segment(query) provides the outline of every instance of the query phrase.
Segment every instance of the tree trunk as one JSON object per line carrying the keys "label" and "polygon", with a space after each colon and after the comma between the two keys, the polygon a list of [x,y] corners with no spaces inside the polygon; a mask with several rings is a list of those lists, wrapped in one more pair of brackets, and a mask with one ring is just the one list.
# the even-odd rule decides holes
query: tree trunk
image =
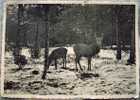
{"label": "tree trunk", "polygon": [[23,42],[24,42],[24,46],[27,47],[27,36],[26,32],[24,32],[23,39],[24,39]]}
{"label": "tree trunk", "polygon": [[115,25],[116,37],[117,51],[116,58],[117,60],[121,60],[121,38],[119,30],[120,29],[119,26],[119,7],[117,7],[115,8],[116,12],[115,10],[116,14],[115,19]]}
{"label": "tree trunk", "polygon": [[39,43],[38,39],[39,41],[39,26],[37,22],[36,29],[37,27],[36,32],[35,45],[35,58],[39,58],[40,56],[40,51],[38,41]]}
{"label": "tree trunk", "polygon": [[18,26],[16,37],[17,37],[16,40],[16,41],[13,53],[14,57],[18,55],[20,55],[20,50],[21,52],[20,48],[21,50],[21,40],[20,42],[21,38],[21,35],[20,37],[21,33],[22,25],[21,24],[23,20],[22,21],[23,11],[23,6],[24,5],[20,4],[18,6],[18,13],[17,11],[18,15],[17,14],[18,18],[17,21],[18,19],[18,24],[17,22]]}
{"label": "tree trunk", "polygon": [[135,62],[135,33],[134,29],[135,31],[134,27],[131,33],[131,37],[130,50],[130,55],[128,60],[128,64],[134,64]]}
{"label": "tree trunk", "polygon": [[46,29],[45,34],[46,32],[45,41],[45,58],[44,56],[45,60],[44,65],[44,70],[43,74],[42,79],[46,79],[45,78],[47,71],[48,67],[47,69],[48,62],[48,58],[49,50],[49,37],[48,28],[48,24],[49,23],[45,22]]}
{"label": "tree trunk", "polygon": [[45,54],[44,59],[45,57],[44,67],[44,71],[42,77],[42,79],[45,79],[48,67],[48,61],[49,47],[49,38],[48,27],[49,29],[48,24],[48,18],[49,6],[47,5],[43,6],[45,7],[44,11],[46,11],[45,14],[46,12],[45,17],[46,17],[45,20],[45,34],[46,32],[45,37]]}
{"label": "tree trunk", "polygon": [[135,51],[135,7],[133,7],[130,9],[131,15],[130,14],[131,18],[131,34],[130,32],[131,36],[130,34],[131,37],[130,40],[131,38],[130,43],[130,55],[128,60],[128,64],[135,64],[135,56],[136,58]]}
{"label": "tree trunk", "polygon": [[32,52],[31,56],[32,54],[32,58],[39,58],[40,56],[40,51],[38,42],[39,34],[39,30],[38,32],[39,26],[38,28],[38,24],[37,22],[35,29],[36,27],[36,32],[34,33],[36,33],[35,37],[35,41],[34,46],[31,51],[32,51],[31,54]]}
{"label": "tree trunk", "polygon": [[[116,33],[115,32],[115,25],[116,25],[114,20],[115,20],[113,11],[114,13],[114,11],[113,9],[111,15],[112,16],[111,20],[112,30],[111,29],[112,33]],[[111,44],[111,49],[113,49],[114,41],[115,39],[116,41],[116,36],[113,34],[112,34],[111,39],[110,43],[111,42],[110,46]]]}

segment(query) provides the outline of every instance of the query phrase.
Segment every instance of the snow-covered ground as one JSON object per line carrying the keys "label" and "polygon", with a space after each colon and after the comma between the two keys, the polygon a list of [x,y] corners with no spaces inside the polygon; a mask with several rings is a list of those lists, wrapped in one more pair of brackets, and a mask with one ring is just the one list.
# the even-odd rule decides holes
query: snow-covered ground
{"label": "snow-covered ground", "polygon": [[[120,62],[116,61],[115,56],[115,51],[111,50],[101,50],[99,54],[99,57],[95,58],[92,59],[92,69],[91,71],[87,71],[87,59],[83,58],[81,60],[81,64],[84,69],[84,71],[83,72],[79,71],[79,72],[75,71],[75,61],[74,63],[75,55],[72,47],[67,47],[68,51],[67,58],[67,67],[66,69],[62,68],[62,65],[60,60],[60,65],[58,65],[58,69],[56,71],[54,66],[52,64],[49,69],[45,80],[42,80],[41,78],[43,70],[44,58],[44,52],[42,48],[41,52],[41,56],[40,59],[34,60],[30,59],[30,54],[28,49],[23,49],[22,54],[26,55],[27,58],[29,62],[28,63],[24,68],[25,69],[17,71],[18,66],[13,63],[13,59],[12,54],[11,52],[6,52],[5,59],[6,64],[5,65],[5,93],[8,94],[34,94],[53,95],[57,94],[70,95],[105,95],[126,94],[135,94],[136,92],[136,65],[125,65],[129,55],[127,53],[123,52],[122,53],[123,58]],[[51,51],[55,48],[50,48],[50,52]]]}

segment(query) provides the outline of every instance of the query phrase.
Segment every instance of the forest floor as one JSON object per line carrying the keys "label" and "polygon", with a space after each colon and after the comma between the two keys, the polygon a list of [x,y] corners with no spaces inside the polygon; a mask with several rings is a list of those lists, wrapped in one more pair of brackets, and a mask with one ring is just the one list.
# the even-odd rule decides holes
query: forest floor
{"label": "forest floor", "polygon": [[[75,64],[74,60],[75,56],[72,47],[67,47],[68,51],[67,63],[67,67],[66,69],[62,67],[61,61],[60,60],[60,65],[58,65],[58,69],[56,71],[54,66],[52,64],[49,69],[45,80],[42,80],[41,77],[43,72],[44,64],[43,51],[42,49],[41,54],[42,56],[38,59],[34,60],[30,58],[30,54],[27,49],[22,49],[22,54],[26,55],[26,56],[28,60],[28,64],[21,70],[17,71],[18,66],[14,64],[13,59],[12,52],[6,52],[5,57],[5,93],[8,94],[30,94],[51,95],[100,95],[104,95],[131,94],[135,94],[136,92],[136,65],[126,65],[126,62],[128,58],[128,53],[123,52],[122,54],[122,58],[124,58],[120,61],[116,61],[115,58],[115,51],[110,49],[106,50],[101,50],[99,54],[99,57],[95,58],[92,59],[92,69],[91,71],[87,71],[87,60],[84,58],[81,59],[81,64],[84,69],[84,71],[83,72],[79,71],[79,72],[75,71]],[[51,47],[50,52],[52,49]]]}

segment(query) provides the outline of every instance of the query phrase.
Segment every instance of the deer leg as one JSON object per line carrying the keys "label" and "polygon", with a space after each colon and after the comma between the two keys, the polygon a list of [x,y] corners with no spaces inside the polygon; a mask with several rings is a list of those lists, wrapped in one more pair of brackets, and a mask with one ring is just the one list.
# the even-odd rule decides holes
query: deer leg
{"label": "deer leg", "polygon": [[64,58],[62,58],[63,60],[63,69],[64,67]]}
{"label": "deer leg", "polygon": [[75,58],[75,59],[76,71],[78,71],[77,62],[77,58]]}
{"label": "deer leg", "polygon": [[92,59],[90,57],[90,71],[91,69],[91,61]]}
{"label": "deer leg", "polygon": [[64,65],[62,66],[66,68],[66,58],[64,58],[63,61]]}
{"label": "deer leg", "polygon": [[91,58],[88,58],[88,70],[91,70]]}
{"label": "deer leg", "polygon": [[78,62],[80,69],[83,70],[80,63],[80,58],[78,58],[77,62]]}
{"label": "deer leg", "polygon": [[55,68],[57,71],[57,59],[55,59]]}
{"label": "deer leg", "polygon": [[63,68],[66,68],[66,58],[64,56],[63,61]]}

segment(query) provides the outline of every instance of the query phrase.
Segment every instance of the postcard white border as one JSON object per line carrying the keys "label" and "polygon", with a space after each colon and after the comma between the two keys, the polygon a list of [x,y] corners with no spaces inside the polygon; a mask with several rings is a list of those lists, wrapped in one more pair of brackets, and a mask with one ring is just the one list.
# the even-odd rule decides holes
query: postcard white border
{"label": "postcard white border", "polygon": [[136,0],[129,1],[121,0],[115,0],[117,1],[113,0],[6,0],[8,4],[122,4],[120,5],[125,4],[129,5],[130,3],[130,5],[135,4],[136,4]]}
{"label": "postcard white border", "polygon": [[[19,98],[32,98],[55,99],[77,99],[75,98],[79,99],[79,98],[83,99],[87,98],[94,99],[104,99],[127,98],[138,98],[139,96],[139,60],[140,62],[139,57],[139,42],[138,25],[138,5],[136,1],[132,2],[132,1],[127,2],[119,1],[119,2],[102,0],[101,1],[93,0],[75,0],[7,0],[7,2],[4,2],[3,19],[2,37],[2,48],[1,65],[1,95],[2,97]],[[36,95],[22,94],[18,95],[14,94],[4,94],[4,63],[5,45],[5,39],[6,21],[6,5],[8,5],[9,4],[83,4],[81,5],[88,4],[101,4],[105,5],[107,4],[111,5],[115,4],[122,5],[135,5],[135,35],[136,59],[136,94],[134,95],[75,95],[77,96],[73,95]]]}
{"label": "postcard white border", "polygon": [[2,38],[2,42],[1,46],[2,44],[2,48],[1,51],[2,49],[1,54],[1,97],[4,92],[4,60],[5,46],[5,39],[6,25],[6,2],[3,2],[3,12],[2,25],[2,35],[1,33]]}

